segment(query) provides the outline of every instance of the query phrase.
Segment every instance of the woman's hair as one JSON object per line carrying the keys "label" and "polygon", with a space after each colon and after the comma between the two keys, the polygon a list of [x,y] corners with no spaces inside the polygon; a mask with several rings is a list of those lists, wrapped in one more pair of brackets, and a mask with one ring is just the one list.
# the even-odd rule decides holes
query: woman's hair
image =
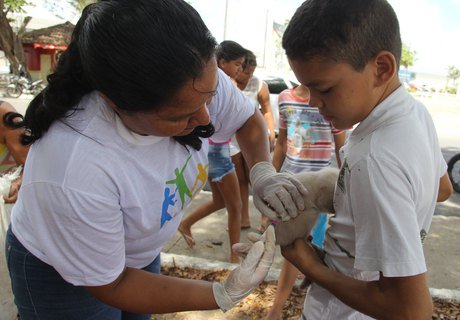
{"label": "woman's hair", "polygon": [[248,51],[248,50],[241,46],[241,45],[234,41],[228,40],[222,42],[217,46],[216,53],[217,62],[218,62],[222,59],[226,60],[224,61],[229,61],[236,60],[242,57],[245,57]]}
{"label": "woman's hair", "polygon": [[24,121],[28,130],[22,139],[22,144],[29,144],[40,138],[49,128],[52,123],[69,115],[78,108],[78,103],[84,95],[94,90],[101,92],[106,96],[119,108],[129,113],[149,111],[158,109],[172,99],[187,81],[200,77],[207,62],[214,56],[216,44],[215,40],[197,12],[183,0],[105,0],[86,6],[72,34],[71,41],[66,51],[61,54],[54,73],[47,76],[48,86],[29,104]]}
{"label": "woman's hair", "polygon": [[245,56],[245,61],[243,65],[243,69],[245,69],[250,66],[251,67],[257,67],[257,59],[255,55],[252,51],[248,50]]}
{"label": "woman's hair", "polygon": [[326,58],[338,62],[344,62],[350,64],[356,71],[361,71],[370,60],[381,51],[385,50],[391,52],[399,65],[401,54],[401,42],[398,19],[391,5],[385,0],[306,0],[297,10],[284,33],[282,43],[288,57],[293,60],[308,58],[315,56]]}

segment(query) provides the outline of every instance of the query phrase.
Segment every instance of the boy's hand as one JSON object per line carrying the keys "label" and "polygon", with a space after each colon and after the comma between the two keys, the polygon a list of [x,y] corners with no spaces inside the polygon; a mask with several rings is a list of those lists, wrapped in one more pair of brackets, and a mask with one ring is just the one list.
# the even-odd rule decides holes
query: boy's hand
{"label": "boy's hand", "polygon": [[297,216],[298,212],[304,210],[305,206],[303,198],[308,192],[304,186],[293,175],[286,173],[277,173],[275,169],[271,163],[264,161],[256,164],[251,168],[250,175],[250,180],[252,185],[254,205],[265,215],[272,220],[279,220],[286,221]]}
{"label": "boy's hand", "polygon": [[309,271],[313,270],[317,265],[323,265],[323,263],[310,243],[302,239],[298,239],[292,244],[281,248],[281,252],[283,256],[295,266],[309,279]]}

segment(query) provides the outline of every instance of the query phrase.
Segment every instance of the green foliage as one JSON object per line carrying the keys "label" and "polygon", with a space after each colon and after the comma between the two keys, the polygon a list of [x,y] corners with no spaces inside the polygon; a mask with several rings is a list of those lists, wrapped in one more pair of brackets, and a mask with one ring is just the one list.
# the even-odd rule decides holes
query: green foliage
{"label": "green foliage", "polygon": [[29,1],[25,0],[4,0],[2,11],[5,12],[9,11],[10,12],[24,12],[23,7],[23,6],[27,5],[31,5],[33,4]]}
{"label": "green foliage", "polygon": [[[455,90],[455,94],[457,88],[456,88],[458,84],[458,80],[460,77],[460,69],[459,69],[453,65],[449,65],[447,69],[447,75],[446,90],[451,94],[450,89]],[[449,86],[450,80],[454,80],[453,81],[454,88]]]}
{"label": "green foliage", "polygon": [[402,45],[402,53],[401,58],[400,65],[405,67],[407,69],[410,65],[411,67],[416,59],[416,51],[411,50],[409,46],[404,43]]}
{"label": "green foliage", "polygon": [[460,69],[452,65],[449,65],[447,69],[448,70],[447,77],[454,80],[455,83],[459,77],[460,79]]}
{"label": "green foliage", "polygon": [[453,94],[453,95],[457,93],[457,88],[453,87],[447,87],[446,90],[447,93],[452,94]]}

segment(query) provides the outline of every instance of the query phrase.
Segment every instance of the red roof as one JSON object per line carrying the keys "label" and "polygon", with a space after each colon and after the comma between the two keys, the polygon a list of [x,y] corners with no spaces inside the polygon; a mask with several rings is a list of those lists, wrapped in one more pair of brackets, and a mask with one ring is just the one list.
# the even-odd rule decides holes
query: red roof
{"label": "red roof", "polygon": [[70,42],[72,32],[75,26],[71,23],[67,21],[65,23],[52,26],[45,28],[33,30],[24,34],[22,41],[23,44],[32,44],[35,48],[54,49],[65,50]]}

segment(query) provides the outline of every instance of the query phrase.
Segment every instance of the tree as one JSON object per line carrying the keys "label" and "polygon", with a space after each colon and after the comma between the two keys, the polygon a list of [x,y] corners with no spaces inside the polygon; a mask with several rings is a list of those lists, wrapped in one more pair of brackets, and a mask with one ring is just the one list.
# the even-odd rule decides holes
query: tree
{"label": "tree", "polygon": [[449,80],[453,79],[453,83],[454,87],[456,85],[458,80],[460,77],[460,69],[452,65],[449,65],[447,69],[448,73],[447,74],[447,82],[446,87],[448,87]]}
{"label": "tree", "polygon": [[[22,21],[15,21],[7,16],[11,13],[24,13],[24,6],[28,5],[32,5],[32,0],[0,0],[0,49],[4,51],[5,56],[8,60],[11,66],[13,73],[17,73],[20,65],[26,66],[26,60],[22,43],[23,36],[26,31],[26,27],[32,18],[30,16],[26,16]],[[82,11],[85,6],[96,1],[97,0],[67,0],[67,2],[79,11]],[[60,2],[58,0],[46,0],[45,2],[51,4]],[[15,27],[15,23],[19,23],[19,27]]]}
{"label": "tree", "polygon": [[408,74],[409,76],[408,68],[413,65],[414,62],[416,58],[416,51],[411,50],[409,46],[404,43],[402,45],[402,51],[400,65],[404,67],[405,69],[405,81],[409,83]]}
{"label": "tree", "polygon": [[460,77],[460,69],[459,69],[456,67],[451,65],[447,67],[447,79],[451,79],[454,80],[454,85],[455,85]]}
{"label": "tree", "polygon": [[404,43],[402,45],[402,51],[400,65],[405,67],[407,69],[410,65],[411,67],[416,59],[416,51],[411,50],[409,46]]}
{"label": "tree", "polygon": [[15,31],[12,25],[13,21],[6,16],[10,13],[19,12],[24,12],[23,6],[32,4],[26,0],[0,0],[0,48],[4,51],[5,55],[9,62],[14,73],[17,73],[20,64],[26,66],[24,50],[22,44],[22,38],[26,30],[26,26],[30,22],[31,18],[30,16],[26,16],[20,23],[19,28]]}

